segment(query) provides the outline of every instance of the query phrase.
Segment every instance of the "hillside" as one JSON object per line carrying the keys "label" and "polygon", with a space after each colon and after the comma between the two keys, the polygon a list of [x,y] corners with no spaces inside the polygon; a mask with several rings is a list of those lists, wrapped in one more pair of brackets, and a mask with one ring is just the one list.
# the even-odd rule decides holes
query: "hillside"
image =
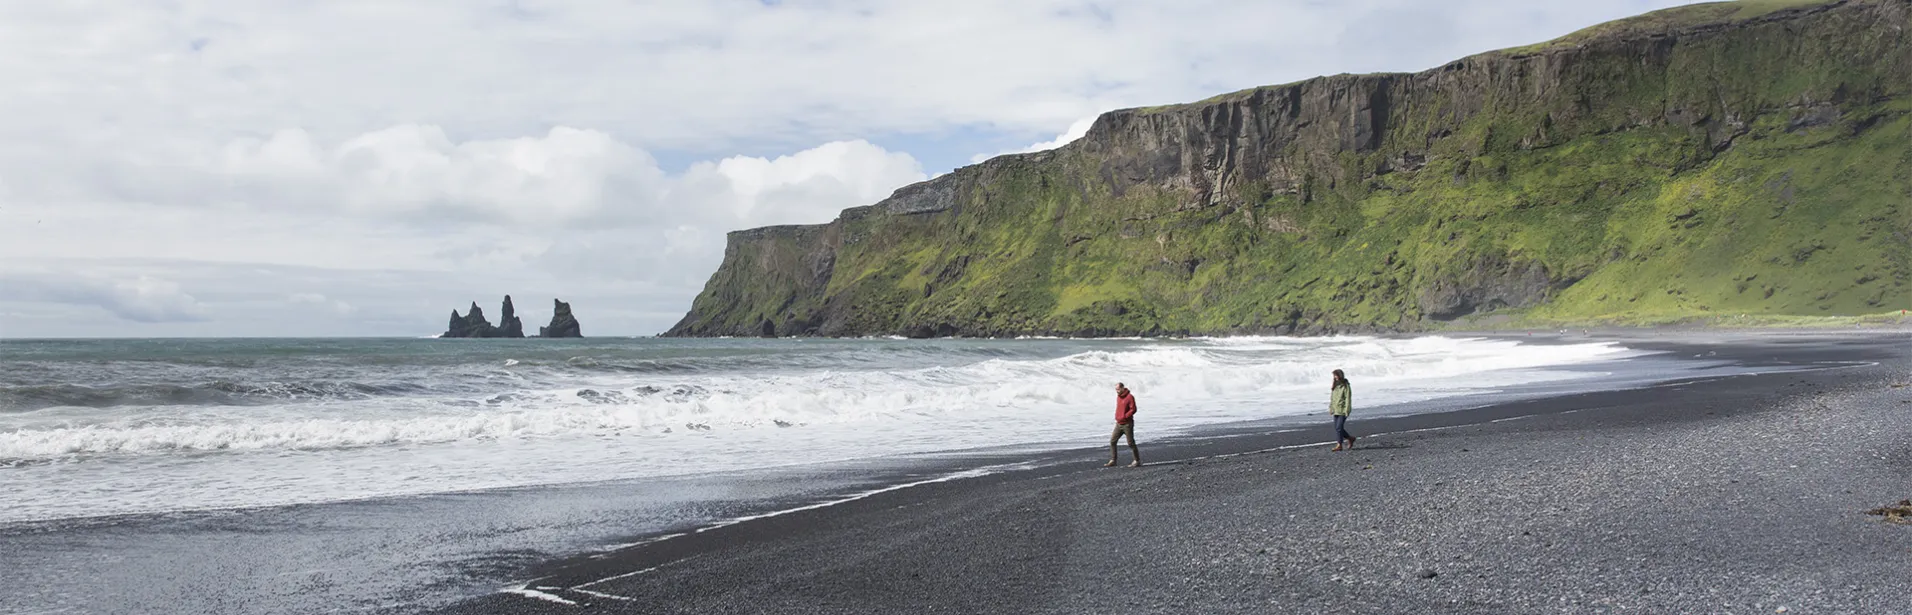
{"label": "hillside", "polygon": [[849,209],[829,224],[762,228],[731,233],[723,262],[671,335],[1108,335],[1173,333],[1411,331],[1497,320],[1530,323],[1656,322],[1721,315],[1857,315],[1912,306],[1912,0],[1761,0],[1687,6],[1597,26],[1548,43],[1482,54],[1415,74],[1340,75],[1232,93],[1192,104],[1114,111],[1101,116],[1084,138],[1054,151],[998,157],[901,190],[877,204]]}

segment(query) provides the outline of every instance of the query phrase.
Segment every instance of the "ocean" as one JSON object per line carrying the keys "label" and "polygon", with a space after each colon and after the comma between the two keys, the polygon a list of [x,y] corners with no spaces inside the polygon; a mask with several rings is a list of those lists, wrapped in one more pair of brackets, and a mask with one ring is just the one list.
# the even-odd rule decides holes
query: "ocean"
{"label": "ocean", "polygon": [[[1254,337],[1202,339],[1006,340],[592,338],[579,340],[273,339],[0,340],[0,541],[14,547],[0,562],[23,571],[38,592],[0,600],[0,606],[27,612],[171,612],[302,612],[319,596],[332,612],[404,611],[500,582],[527,562],[763,511],[755,503],[864,488],[895,479],[912,459],[973,451],[1098,446],[1106,442],[1116,381],[1136,391],[1142,444],[1242,422],[1294,420],[1325,410],[1330,370],[1343,368],[1356,386],[1356,411],[1414,412],[1450,400],[1606,377],[1615,362],[1648,353],[1605,341],[1526,343],[1505,337]],[[257,558],[271,562],[213,567],[186,586],[147,587],[132,598],[103,598],[73,574],[142,579],[165,559],[115,568],[94,556],[139,560],[149,550],[152,557]],[[218,581],[267,571],[280,577],[325,570],[329,581],[298,590]],[[238,554],[234,534],[263,535],[278,551],[269,557]]]}

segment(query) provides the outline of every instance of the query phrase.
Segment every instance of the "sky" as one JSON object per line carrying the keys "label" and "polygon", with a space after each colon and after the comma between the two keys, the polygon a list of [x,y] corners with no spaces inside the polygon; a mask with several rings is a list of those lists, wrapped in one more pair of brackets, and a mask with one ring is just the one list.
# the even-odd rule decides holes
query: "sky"
{"label": "sky", "polygon": [[1191,101],[1230,91],[1336,73],[1423,70],[1469,54],[1550,39],[1593,24],[1690,0],[1103,0],[575,0],[120,0],[10,3],[0,29],[0,181],[0,337],[429,336],[445,329],[450,312],[477,301],[495,322],[501,297],[510,293],[529,330],[548,321],[554,297],[571,303],[586,335],[655,335],[679,320],[721,259],[726,231],[766,225],[828,222],[843,208],[878,202],[895,189],[998,154],[1054,148],[1082,135],[1097,114],[1113,109]]}

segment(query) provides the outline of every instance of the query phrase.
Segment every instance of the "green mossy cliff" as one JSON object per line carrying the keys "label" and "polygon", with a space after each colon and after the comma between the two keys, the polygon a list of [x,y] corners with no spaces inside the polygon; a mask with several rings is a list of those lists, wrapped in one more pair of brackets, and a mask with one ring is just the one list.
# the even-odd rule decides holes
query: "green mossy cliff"
{"label": "green mossy cliff", "polygon": [[1054,151],[1004,156],[899,190],[879,204],[849,209],[831,223],[732,232],[723,263],[671,335],[1116,335],[1410,331],[1497,320],[1525,323],[1654,322],[1723,315],[1856,315],[1912,306],[1912,0],[1767,0],[1693,5],[1606,24],[1546,44],[1482,54],[1416,74],[1341,75],[1232,93],[1197,103],[1109,112],[1082,139]]}

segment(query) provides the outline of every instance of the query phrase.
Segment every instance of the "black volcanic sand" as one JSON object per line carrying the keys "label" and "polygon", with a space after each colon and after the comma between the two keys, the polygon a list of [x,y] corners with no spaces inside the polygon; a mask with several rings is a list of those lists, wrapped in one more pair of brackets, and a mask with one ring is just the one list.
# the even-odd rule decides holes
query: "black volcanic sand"
{"label": "black volcanic sand", "polygon": [[1181,613],[1185,612],[1544,613],[1671,612],[1716,613],[1912,613],[1912,529],[1865,513],[1912,496],[1912,385],[1912,343],[1905,331],[1858,334],[1681,334],[1671,341],[1646,333],[1626,342],[1759,363],[1874,362],[1845,368],[1673,382],[1643,389],[1582,394],[1445,413],[1363,421],[1358,406],[1352,430],[1370,435],[1355,452],[1329,453],[1323,429],[1150,446],[1143,421],[1144,469],[1103,469],[1099,447],[1069,452],[1071,463],[900,489],[847,503],[745,522],[590,558],[551,563],[530,586],[554,599],[501,592],[455,605],[446,613]]}

